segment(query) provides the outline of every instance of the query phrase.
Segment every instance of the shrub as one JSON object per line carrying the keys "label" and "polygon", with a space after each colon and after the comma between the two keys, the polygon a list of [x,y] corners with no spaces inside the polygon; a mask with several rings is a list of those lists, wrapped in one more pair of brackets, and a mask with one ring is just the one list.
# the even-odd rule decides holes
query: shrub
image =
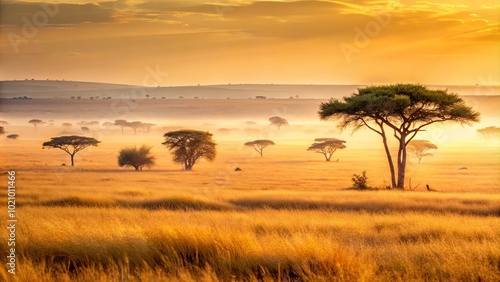
{"label": "shrub", "polygon": [[368,178],[366,174],[366,171],[363,171],[361,175],[355,174],[354,173],[352,178],[353,184],[353,188],[356,189],[368,189],[369,187],[367,181],[368,183]]}
{"label": "shrub", "polygon": [[142,170],[143,167],[152,167],[155,163],[155,157],[150,153],[151,147],[143,145],[139,148],[135,147],[125,148],[120,150],[118,158],[118,163],[120,167],[127,166],[133,167],[137,170]]}

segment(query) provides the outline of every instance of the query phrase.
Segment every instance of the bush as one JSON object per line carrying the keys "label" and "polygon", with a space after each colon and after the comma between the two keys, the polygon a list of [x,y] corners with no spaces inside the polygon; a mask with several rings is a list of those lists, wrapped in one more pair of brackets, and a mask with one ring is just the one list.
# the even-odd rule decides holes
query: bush
{"label": "bush", "polygon": [[352,180],[353,182],[353,188],[356,189],[368,189],[369,187],[367,181],[368,183],[368,178],[366,174],[366,171],[363,171],[362,174],[363,175],[353,174]]}
{"label": "bush", "polygon": [[137,170],[141,170],[145,167],[150,167],[155,165],[155,157],[150,153],[151,148],[144,145],[139,148],[135,147],[131,147],[120,150],[118,158],[118,163],[120,167],[127,166],[133,167]]}

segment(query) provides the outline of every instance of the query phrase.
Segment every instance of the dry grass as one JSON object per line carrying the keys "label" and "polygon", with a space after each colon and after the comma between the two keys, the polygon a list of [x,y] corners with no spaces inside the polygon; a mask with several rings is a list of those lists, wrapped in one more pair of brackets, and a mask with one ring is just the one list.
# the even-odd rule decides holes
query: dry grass
{"label": "dry grass", "polygon": [[[192,172],[185,172],[171,162],[167,151],[159,145],[162,141],[160,131],[134,136],[122,136],[114,131],[102,136],[103,143],[97,148],[89,148],[77,154],[75,167],[61,167],[61,163],[68,163],[68,156],[60,150],[41,150],[41,144],[57,131],[47,129],[34,133],[31,128],[23,128],[24,132],[16,142],[1,142],[0,154],[7,157],[0,165],[0,171],[16,169],[17,173],[17,203],[18,209],[17,250],[19,257],[17,274],[12,276],[0,268],[0,281],[320,281],[500,281],[500,166],[496,141],[487,143],[475,139],[460,148],[451,142],[421,164],[409,163],[408,174],[413,187],[420,183],[416,191],[349,191],[351,175],[367,169],[370,185],[381,188],[388,183],[386,163],[378,141],[368,145],[362,138],[349,141],[347,150],[335,154],[339,162],[325,163],[318,154],[305,151],[312,139],[290,139],[290,133],[276,133],[273,139],[278,145],[266,149],[264,158],[256,157],[235,135],[217,140],[219,153],[215,163],[200,162]],[[142,143],[154,146],[153,153],[158,156],[158,167],[140,172],[117,167],[116,160],[119,148]],[[425,183],[440,192],[425,192]],[[7,253],[7,244],[0,244],[0,252]],[[0,232],[2,239],[8,235],[4,227]],[[6,195],[1,193],[0,200],[5,203]],[[243,168],[241,172],[234,172],[235,167]]]}

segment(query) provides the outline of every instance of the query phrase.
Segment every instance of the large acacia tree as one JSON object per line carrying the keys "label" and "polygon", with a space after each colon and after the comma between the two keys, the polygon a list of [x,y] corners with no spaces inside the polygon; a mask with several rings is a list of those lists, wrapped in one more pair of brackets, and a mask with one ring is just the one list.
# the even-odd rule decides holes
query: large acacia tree
{"label": "large acacia tree", "polygon": [[[331,120],[338,121],[341,129],[352,127],[354,131],[361,128],[366,127],[380,135],[382,139],[391,174],[391,183],[393,188],[404,189],[407,154],[406,147],[411,140],[426,126],[447,121],[453,121],[462,124],[468,124],[479,121],[479,113],[474,111],[471,107],[467,106],[461,97],[446,90],[433,90],[421,85],[405,84],[373,86],[358,89],[358,92],[342,99],[333,99],[320,105],[319,117],[323,120]],[[396,163],[397,167],[397,182],[396,179],[395,168],[388,144],[388,134],[394,135],[398,143]]]}
{"label": "large acacia tree", "polygon": [[214,161],[216,154],[216,143],[213,141],[211,133],[207,132],[192,130],[180,130],[178,131],[172,131],[164,134],[165,141],[161,144],[166,146],[172,153],[174,162],[183,164],[186,171],[190,171],[198,159],[203,158],[209,161]]}
{"label": "large acacia tree", "polygon": [[82,136],[63,136],[51,138],[51,141],[43,142],[43,148],[47,147],[58,148],[64,151],[70,155],[71,159],[71,166],[74,166],[74,155],[78,152],[90,146],[97,146],[100,142],[93,138],[86,137]]}

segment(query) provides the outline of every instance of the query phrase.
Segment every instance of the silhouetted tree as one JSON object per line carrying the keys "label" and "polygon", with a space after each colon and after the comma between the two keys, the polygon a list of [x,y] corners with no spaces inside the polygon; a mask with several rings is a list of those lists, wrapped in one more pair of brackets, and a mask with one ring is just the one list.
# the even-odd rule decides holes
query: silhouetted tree
{"label": "silhouetted tree", "polygon": [[9,139],[14,140],[18,138],[20,136],[17,134],[9,134],[11,135],[7,135],[6,138]]}
{"label": "silhouetted tree", "polygon": [[114,123],[110,122],[105,122],[101,125],[105,127],[110,127],[114,125]]}
{"label": "silhouetted tree", "polygon": [[130,122],[125,126],[132,128],[134,130],[134,134],[136,134],[137,129],[142,127],[143,126],[142,122],[138,121],[133,121],[135,122]]}
{"label": "silhouetted tree", "polygon": [[161,143],[166,146],[172,153],[174,162],[183,164],[186,171],[192,170],[192,168],[198,159],[203,158],[209,161],[214,161],[216,154],[216,143],[213,141],[211,133],[207,132],[192,130],[181,130],[177,131],[172,131],[164,134],[165,142]]}
{"label": "silhouetted tree", "polygon": [[90,129],[88,127],[84,126],[80,128],[82,129],[81,130],[85,133],[90,133]]}
{"label": "silhouetted tree", "polygon": [[438,149],[436,145],[431,142],[427,140],[411,140],[407,145],[407,150],[418,158],[420,164],[422,158],[426,156],[431,156],[434,155],[428,151]]}
{"label": "silhouetted tree", "polygon": [[51,138],[51,141],[43,142],[43,148],[47,147],[58,148],[64,151],[70,155],[71,159],[71,166],[74,166],[74,155],[78,152],[90,146],[97,146],[100,142],[93,138],[86,137],[82,136],[63,136]]}
{"label": "silhouetted tree", "polygon": [[72,125],[72,123],[63,123],[61,124],[65,127],[71,127]]}
{"label": "silhouetted tree", "polygon": [[338,149],[343,149],[347,147],[343,144],[347,142],[346,141],[337,139],[335,138],[316,138],[315,141],[316,143],[312,144],[307,150],[309,151],[313,151],[317,153],[320,153],[324,155],[327,162],[329,162],[334,152]]}
{"label": "silhouetted tree", "polygon": [[5,132],[5,130],[3,126],[0,126],[0,134],[4,134]]}
{"label": "silhouetted tree", "polygon": [[274,117],[269,118],[269,120],[271,123],[271,125],[274,125],[278,127],[279,130],[281,126],[285,125],[289,125],[287,120],[283,118],[278,116],[274,116]]}
{"label": "silhouetted tree", "polygon": [[[449,93],[445,90],[431,90],[424,86],[408,84],[398,84],[396,85],[372,86],[358,89],[358,93],[343,98],[343,100],[333,99],[328,102],[321,104],[319,114],[322,120],[338,120],[340,129],[351,127],[356,130],[365,126],[381,136],[389,165],[391,176],[392,187],[404,189],[407,152],[406,148],[409,142],[426,126],[447,121],[454,121],[464,125],[479,121],[479,113],[474,111],[456,94]],[[398,172],[397,183],[393,162],[387,140],[387,131],[397,139],[399,146],[396,160]]]}
{"label": "silhouetted tree", "polygon": [[143,130],[146,129],[146,132],[149,133],[151,127],[156,125],[152,123],[143,123],[142,126]]}
{"label": "silhouetted tree", "polygon": [[152,147],[148,147],[143,144],[140,148],[134,147],[125,148],[120,150],[118,158],[118,163],[120,167],[127,166],[133,167],[137,170],[141,170],[145,167],[150,167],[155,165],[155,158],[150,151]]}
{"label": "silhouetted tree", "polygon": [[123,129],[126,125],[127,127],[128,122],[125,120],[121,120],[121,119],[119,120],[115,120],[114,125],[119,126],[120,126],[122,130],[122,135],[123,133]]}
{"label": "silhouetted tree", "polygon": [[247,142],[243,145],[253,147],[255,151],[256,151],[261,155],[259,156],[263,157],[263,149],[271,145],[275,145],[275,143],[273,141],[269,140],[253,140],[255,141]]}
{"label": "silhouetted tree", "polygon": [[494,126],[491,126],[483,128],[477,130],[477,132],[487,139],[500,137],[500,127]]}
{"label": "silhouetted tree", "polygon": [[36,130],[38,125],[40,125],[46,123],[39,119],[32,119],[27,122],[29,123],[33,125],[34,125],[35,129],[36,132]]}

